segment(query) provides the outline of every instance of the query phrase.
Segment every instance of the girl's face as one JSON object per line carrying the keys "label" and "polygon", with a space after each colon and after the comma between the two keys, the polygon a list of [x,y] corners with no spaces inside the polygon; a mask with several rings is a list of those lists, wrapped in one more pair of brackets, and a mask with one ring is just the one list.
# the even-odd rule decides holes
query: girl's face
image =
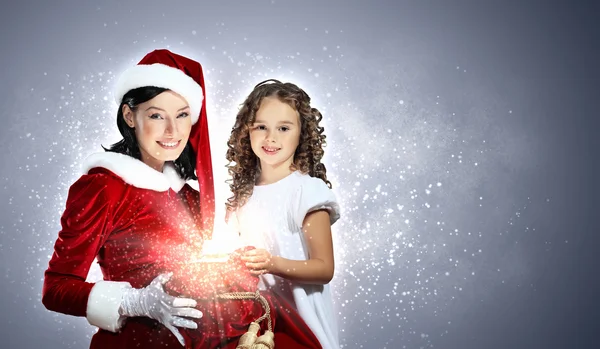
{"label": "girl's face", "polygon": [[273,168],[283,166],[287,169],[293,162],[294,158],[294,154],[299,143],[301,127],[299,121],[299,113],[287,104],[274,97],[264,97],[256,114],[256,119],[250,130],[250,137],[251,147],[254,153],[260,160],[261,168],[271,167]]}
{"label": "girl's face", "polygon": [[186,100],[177,93],[170,91],[165,91],[148,101],[138,105],[135,114],[127,105],[123,105],[123,115],[126,122],[130,127],[134,127],[143,162],[149,166],[161,172],[165,161],[174,161],[181,155],[188,140],[192,126],[189,106]]}

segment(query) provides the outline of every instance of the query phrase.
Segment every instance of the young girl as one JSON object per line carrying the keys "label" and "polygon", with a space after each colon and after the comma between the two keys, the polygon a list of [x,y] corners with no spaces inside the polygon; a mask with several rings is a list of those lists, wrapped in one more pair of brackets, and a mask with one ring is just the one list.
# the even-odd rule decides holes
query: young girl
{"label": "young girl", "polygon": [[321,113],[310,105],[310,97],[296,85],[275,80],[268,80],[257,85],[247,98],[239,112],[228,143],[227,159],[229,163],[230,187],[233,194],[226,205],[228,210],[228,223],[238,231],[243,242],[256,248],[245,253],[242,259],[252,274],[260,275],[260,288],[269,290],[292,303],[325,349],[339,348],[339,343],[336,322],[329,285],[334,273],[334,260],[331,231],[331,226],[339,217],[339,207],[326,176],[325,166],[320,162],[324,152],[325,136],[319,122],[322,118]]}

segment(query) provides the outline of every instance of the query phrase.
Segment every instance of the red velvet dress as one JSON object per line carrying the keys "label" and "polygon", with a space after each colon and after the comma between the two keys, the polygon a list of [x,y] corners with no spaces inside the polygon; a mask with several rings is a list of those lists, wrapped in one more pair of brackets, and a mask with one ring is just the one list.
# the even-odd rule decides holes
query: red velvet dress
{"label": "red velvet dress", "polygon": [[[197,330],[180,330],[186,341],[186,348],[235,348],[240,336],[247,331],[249,323],[264,313],[260,304],[254,300],[238,301],[216,301],[209,298],[215,287],[206,287],[207,283],[222,277],[219,291],[255,291],[256,279],[245,272],[238,260],[231,260],[226,270],[203,274],[202,265],[187,263],[199,249],[204,237],[195,227],[201,213],[198,208],[199,193],[186,183],[177,191],[170,187],[166,190],[147,189],[147,181],[131,180],[132,171],[125,171],[122,177],[103,167],[94,167],[71,186],[64,212],[61,219],[62,228],[55,244],[55,250],[45,274],[42,296],[42,300],[47,309],[75,316],[86,316],[89,322],[101,328],[92,338],[90,348],[182,348],[175,337],[157,321],[144,317],[121,319],[118,314],[121,293],[125,287],[141,288],[147,286],[159,273],[173,271],[175,276],[166,286],[167,291],[176,296],[181,295],[198,299],[198,309],[204,313]],[[266,295],[272,310],[276,348],[320,348],[318,341],[291,305],[272,295]],[[105,280],[94,284],[85,281],[91,265],[96,257]],[[113,159],[120,154],[109,154],[109,158]],[[125,181],[141,183],[136,186]]]}

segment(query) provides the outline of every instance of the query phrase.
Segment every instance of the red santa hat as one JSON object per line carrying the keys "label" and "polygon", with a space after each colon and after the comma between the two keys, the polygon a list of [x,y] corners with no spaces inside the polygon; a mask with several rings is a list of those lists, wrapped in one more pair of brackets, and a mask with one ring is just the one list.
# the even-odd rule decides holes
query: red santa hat
{"label": "red santa hat", "polygon": [[206,110],[206,101],[205,86],[202,67],[198,62],[165,49],[160,49],[148,53],[138,64],[123,73],[116,84],[115,95],[118,105],[122,102],[123,96],[129,91],[136,88],[150,86],[165,88],[177,93],[187,100],[189,105],[192,121],[192,127],[189,142],[196,154],[196,171],[200,193],[200,207],[202,215],[202,227],[211,234],[215,208],[213,175]]}

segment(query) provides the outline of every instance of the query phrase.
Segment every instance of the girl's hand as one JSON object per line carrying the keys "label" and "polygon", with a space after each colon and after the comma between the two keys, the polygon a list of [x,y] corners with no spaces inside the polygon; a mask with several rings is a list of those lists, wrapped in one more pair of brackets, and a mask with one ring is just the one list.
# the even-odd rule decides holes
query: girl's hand
{"label": "girl's hand", "polygon": [[272,273],[274,270],[275,259],[267,250],[263,249],[253,249],[245,252],[241,257],[241,259],[245,264],[249,271],[253,275],[260,275],[268,273]]}

